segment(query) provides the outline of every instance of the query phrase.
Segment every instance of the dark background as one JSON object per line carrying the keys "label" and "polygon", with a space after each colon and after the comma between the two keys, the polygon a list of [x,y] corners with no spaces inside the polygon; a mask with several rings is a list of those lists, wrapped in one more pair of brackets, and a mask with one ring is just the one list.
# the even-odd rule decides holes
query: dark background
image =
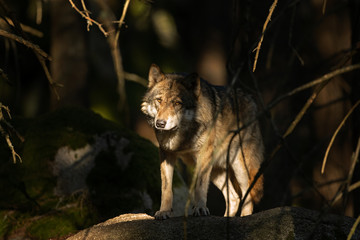
{"label": "dark background", "polygon": [[[300,92],[279,102],[271,109],[266,108],[274,99],[300,86],[337,69],[359,62],[360,30],[360,4],[357,0],[339,1],[331,0],[325,1],[319,0],[299,1],[293,0],[279,1],[267,27],[261,47],[256,70],[252,71],[255,54],[254,50],[261,36],[264,23],[269,13],[272,1],[158,0],[151,1],[131,0],[124,24],[120,30],[119,44],[122,72],[134,74],[144,82],[151,63],[156,63],[166,72],[197,72],[211,83],[220,85],[229,84],[232,80],[254,95],[263,114],[260,118],[266,149],[267,164],[264,169],[265,179],[265,198],[257,209],[262,210],[278,206],[290,205],[334,212],[351,216],[358,216],[360,212],[359,188],[349,193],[346,187],[352,158],[359,136],[359,108],[355,109],[340,131],[330,152],[324,175],[320,170],[326,148],[335,130],[353,105],[359,100],[360,80],[359,70],[336,76],[324,85],[314,101],[292,133],[284,139],[283,135],[311,95],[318,90],[318,85]],[[52,88],[39,61],[31,49],[0,35],[0,68],[4,74],[0,78],[0,102],[10,108],[12,115],[33,118],[66,105],[75,105],[90,109],[113,121],[117,122],[156,143],[152,131],[147,125],[140,112],[141,98],[147,87],[128,79],[125,82],[125,88],[121,89],[114,68],[110,40],[94,25],[87,31],[86,20],[77,13],[66,0],[36,0],[24,1],[18,0],[2,1],[0,11],[0,28],[20,36],[23,34],[8,24],[6,19],[13,17],[23,24],[38,30],[42,33],[40,37],[28,32],[24,33],[28,40],[37,45],[53,58],[47,63],[54,81],[64,86]],[[122,13],[124,1],[86,1],[92,19],[101,22],[111,13],[117,21]],[[359,181],[358,163],[353,175],[350,184]],[[333,202],[338,194],[343,194],[339,201]],[[54,88],[59,93],[60,99],[56,99]],[[281,147],[276,153],[272,154],[279,143]],[[80,0],[73,2],[81,9]],[[239,76],[234,78],[239,70]]]}

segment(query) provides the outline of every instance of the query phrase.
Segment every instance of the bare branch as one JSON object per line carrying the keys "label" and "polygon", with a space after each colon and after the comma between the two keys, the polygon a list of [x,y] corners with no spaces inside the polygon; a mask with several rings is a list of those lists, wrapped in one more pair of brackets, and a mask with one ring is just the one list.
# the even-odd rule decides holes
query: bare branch
{"label": "bare branch", "polygon": [[358,69],[360,69],[360,64],[355,64],[353,65],[347,66],[333,71],[322,76],[308,83],[296,88],[289,92],[277,98],[268,105],[267,109],[269,110],[286,98],[294,95],[299,92],[307,89],[312,87],[329,80],[330,79],[338,75],[352,71]]}
{"label": "bare branch", "polygon": [[359,158],[360,148],[360,137],[359,137],[356,149],[353,155],[352,156],[352,162],[349,172],[347,182],[347,186],[349,190],[351,182],[352,179],[356,164]]}
{"label": "bare branch", "polygon": [[295,4],[294,9],[291,17],[290,26],[289,35],[288,44],[291,49],[292,49],[293,53],[298,59],[301,65],[304,66],[304,61],[297,50],[293,45],[292,43],[293,35],[293,30],[295,18],[296,9],[296,5]]}
{"label": "bare branch", "polygon": [[43,58],[44,58],[51,61],[52,60],[50,56],[39,47],[38,45],[34,44],[27,40],[21,37],[16,35],[0,29],[0,36],[2,36],[18,42],[30,48],[38,54]]}
{"label": "bare branch", "polygon": [[290,125],[284,134],[282,138],[285,138],[292,133],[295,128],[300,121],[303,117],[306,112],[318,95],[322,89],[325,85],[324,83],[323,85],[318,87],[312,94],[308,99],[307,101],[294,120]]}
{"label": "bare branch", "polygon": [[92,23],[98,26],[99,30],[103,33],[106,38],[109,34],[103,27],[102,24],[92,19],[89,15],[89,11],[87,11],[85,4],[84,5],[82,1],[84,12],[79,9],[73,2],[74,1],[70,0],[69,1],[72,7],[73,8],[84,18],[88,21],[88,31],[89,29],[89,25],[92,25]]}
{"label": "bare branch", "polygon": [[356,230],[358,225],[359,225],[360,221],[360,215],[359,215],[351,229],[349,235],[348,234],[347,240],[351,240],[352,236],[354,235],[355,231]]}
{"label": "bare branch", "polygon": [[[43,11],[43,5],[42,0],[37,0],[36,3],[36,24],[39,24],[37,25],[41,24],[43,15],[42,13]],[[25,32],[25,29],[24,30]]]}
{"label": "bare branch", "polygon": [[[14,148],[10,139],[10,137],[6,130],[3,128],[1,124],[0,125],[0,132],[3,137],[4,137],[11,152],[14,165],[17,161],[18,158],[21,163],[22,161],[22,160],[19,154],[17,154]],[[7,122],[3,114],[3,109],[7,114],[10,119],[11,119],[10,111],[8,107],[3,105],[0,101],[0,123],[3,123],[8,126],[11,130],[15,130],[15,131],[17,135],[21,141],[24,141],[23,137],[13,128],[11,124]]]}
{"label": "bare branch", "polygon": [[265,32],[266,29],[268,24],[271,20],[271,17],[277,4],[278,0],[274,0],[274,1],[269,10],[269,13],[265,22],[263,26],[263,29],[261,37],[259,42],[257,46],[254,50],[255,51],[256,51],[254,62],[253,69],[253,73],[256,69],[256,67],[258,59],[259,54],[263,40]]}
{"label": "bare branch", "polygon": [[116,31],[115,42],[118,42],[119,36],[120,34],[120,30],[122,26],[124,23],[124,21],[127,11],[130,1],[131,0],[126,0],[125,4],[124,5],[122,15],[119,21],[118,28],[117,33]]}
{"label": "bare branch", "polygon": [[325,167],[327,160],[329,152],[338,133],[345,123],[345,122],[351,114],[360,103],[360,100],[356,102],[356,103],[349,111],[345,116],[334,133],[326,150],[322,165],[321,172],[321,174],[323,174],[325,169]]}
{"label": "bare branch", "polygon": [[57,90],[57,87],[63,87],[63,85],[55,82],[54,81],[46,64],[45,60],[38,55],[36,55],[42,67],[47,78],[49,82],[50,86],[54,92],[57,99],[58,101],[60,98],[60,97]]}
{"label": "bare branch", "polygon": [[[87,9],[84,0],[80,0],[84,11],[82,11],[74,4],[73,0],[69,0],[72,7],[84,18],[88,21],[87,30],[89,30],[89,26],[93,24],[97,25],[98,27],[108,39],[108,43],[111,50],[111,54],[113,59],[115,72],[117,77],[118,83],[118,91],[120,99],[119,102],[119,108],[121,109],[124,107],[126,98],[125,85],[125,74],[123,70],[122,64],[122,60],[118,42],[120,33],[120,29],[124,22],[125,17],[129,6],[130,0],[126,0],[124,5],[122,15],[118,22],[113,13],[106,2],[98,0],[97,2],[102,9],[107,13],[103,17],[105,18],[100,21],[104,23],[102,24],[94,20],[90,17],[90,13]],[[136,79],[136,81],[142,84],[140,80],[132,75],[128,75],[128,79],[132,80]],[[114,24],[117,23],[118,27],[116,30]],[[105,25],[107,31],[103,28],[103,24]]]}
{"label": "bare branch", "polygon": [[334,198],[332,202],[332,206],[333,205],[343,197],[343,195],[351,192],[358,188],[360,188],[360,181],[357,182],[352,184],[351,183],[355,166],[359,157],[360,147],[360,137],[359,137],[357,145],[355,152],[352,157],[352,163],[350,167],[346,182],[346,187],[343,192],[340,188],[344,185],[340,186],[340,187],[338,192]]}
{"label": "bare branch", "polygon": [[124,76],[126,80],[129,80],[140,84],[145,87],[147,87],[148,83],[147,80],[133,73],[124,72]]}
{"label": "bare branch", "polygon": [[323,0],[322,13],[325,14],[327,2],[327,0]]}
{"label": "bare branch", "polygon": [[17,154],[13,146],[9,136],[6,132],[4,135],[4,131],[1,126],[0,129],[0,130],[2,134],[3,134],[5,138],[9,148],[10,148],[12,155],[13,163],[16,164],[17,160],[18,158],[21,164],[22,160],[19,154]]}
{"label": "bare branch", "polygon": [[[253,187],[263,171],[270,163],[277,153],[282,147],[284,145],[284,141],[287,136],[290,135],[297,125],[318,94],[325,85],[334,77],[341,74],[355,70],[360,68],[360,64],[356,64],[338,69],[332,72],[328,73],[317,79],[309,83],[296,88],[288,93],[281,96],[276,99],[272,102],[260,113],[253,119],[246,123],[241,127],[233,133],[239,133],[243,129],[247,127],[254,122],[261,116],[267,112],[275,106],[284,99],[293,95],[308,88],[321,84],[313,93],[308,99],[306,103],[290,125],[287,129],[285,133],[281,137],[281,142],[276,145],[276,146],[270,154],[268,159],[264,162],[261,168],[255,176],[245,195],[246,197],[249,193],[251,188]],[[354,189],[360,187],[360,181],[348,187],[349,191]]]}
{"label": "bare branch", "polygon": [[48,68],[46,64],[45,60],[52,60],[50,56],[42,50],[39,46],[34,44],[27,40],[23,39],[23,38],[16,35],[0,29],[0,36],[4,36],[5,37],[16,41],[32,49],[35,53],[41,65],[50,84],[50,85],[54,91],[57,98],[58,99],[59,99],[59,95],[58,95],[56,87],[61,87],[62,85],[55,83],[52,78]]}
{"label": "bare branch", "polygon": [[5,37],[16,41],[32,49],[37,57],[41,65],[50,84],[50,85],[54,91],[57,98],[58,99],[60,98],[57,92],[57,87],[62,87],[62,85],[54,82],[52,78],[49,70],[46,64],[45,60],[52,60],[50,56],[42,50],[39,46],[32,43],[16,35],[0,29],[0,36],[4,36]]}
{"label": "bare branch", "polygon": [[[41,38],[43,37],[43,33],[40,31],[27,25],[25,25],[21,23],[20,24],[20,25],[24,32],[28,33],[34,36]],[[10,18],[6,17],[5,20],[1,19],[0,18],[0,23],[5,23],[5,22],[10,25],[10,26],[15,27],[15,26],[13,22]]]}
{"label": "bare branch", "polygon": [[[353,191],[358,188],[360,188],[360,181],[357,182],[349,186],[348,190],[347,188],[347,193],[349,193]],[[332,202],[332,206],[333,205],[339,201],[342,197],[344,194],[344,192],[343,191],[339,191],[338,193]]]}
{"label": "bare branch", "polygon": [[[87,18],[90,18],[90,12],[88,11],[84,2],[84,0],[81,0],[81,3],[85,14]],[[90,31],[90,26],[92,26],[92,22],[91,21],[87,21],[87,31]]]}
{"label": "bare branch", "polygon": [[[279,103],[288,97],[290,97],[304,90],[317,85],[321,84],[326,85],[328,80],[329,81],[334,77],[338,75],[358,69],[360,69],[360,64],[355,64],[349,66],[338,69],[332,72],[326,74],[321,77],[299,87],[277,98],[266,106],[263,111],[259,112],[254,118],[250,120],[238,129],[231,132],[238,133],[243,129],[247,127],[253,123],[259,118],[270,111],[274,107]],[[310,106],[312,102],[316,96],[312,95],[308,100],[308,101],[295,119],[297,121],[291,124],[285,133],[281,138],[287,137],[291,133],[295,126],[301,118],[298,119],[299,116],[303,114],[306,109]],[[281,147],[280,143],[274,150],[271,156],[277,152]],[[307,104],[310,103],[310,105]]]}
{"label": "bare branch", "polygon": [[8,78],[4,71],[0,68],[0,75],[6,82],[11,83]]}
{"label": "bare branch", "polygon": [[21,34],[21,37],[3,30],[0,30],[0,35],[4,35],[3,36],[16,41],[23,44],[28,47],[31,48],[37,57],[51,86],[54,90],[56,95],[58,96],[56,87],[60,86],[61,85],[55,83],[52,79],[50,72],[47,67],[45,59],[51,61],[51,57],[40,48],[39,46],[32,43],[27,39],[27,37],[22,28],[22,26],[14,15],[8,8],[6,4],[3,0],[0,0],[0,6],[10,18],[11,21],[14,26],[15,30]]}

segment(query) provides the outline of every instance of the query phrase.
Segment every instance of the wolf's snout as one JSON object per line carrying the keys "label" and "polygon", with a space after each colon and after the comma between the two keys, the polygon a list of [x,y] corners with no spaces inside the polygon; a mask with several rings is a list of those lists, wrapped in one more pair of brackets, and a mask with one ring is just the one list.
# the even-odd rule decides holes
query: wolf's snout
{"label": "wolf's snout", "polygon": [[156,123],[156,127],[159,128],[165,128],[166,122],[165,120],[157,120]]}

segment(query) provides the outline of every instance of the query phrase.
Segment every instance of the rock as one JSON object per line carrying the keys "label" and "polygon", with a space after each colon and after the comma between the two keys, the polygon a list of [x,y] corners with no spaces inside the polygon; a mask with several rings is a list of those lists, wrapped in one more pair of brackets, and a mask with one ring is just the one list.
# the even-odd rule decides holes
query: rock
{"label": "rock", "polygon": [[22,163],[13,164],[6,144],[0,144],[0,220],[0,239],[5,238],[11,239],[14,234],[22,238],[47,239],[67,235],[123,213],[133,212],[155,212],[160,206],[160,172],[157,148],[151,143],[125,128],[113,122],[107,120],[89,110],[81,108],[67,107],[33,119],[18,119],[11,123],[26,138],[24,143],[14,143],[16,149],[22,156]]}
{"label": "rock", "polygon": [[[154,220],[154,218],[146,214],[125,214],[109,220],[105,222],[79,232],[75,235],[68,238],[69,240],[100,239],[135,239],[139,240],[152,239],[162,240],[181,239],[247,239],[251,240],[262,239],[266,240],[297,239],[346,239],[355,221],[353,218],[323,213],[301,208],[287,207],[281,207],[265,211],[244,217],[227,218],[214,216],[204,217],[177,217],[162,221]],[[360,231],[359,226],[351,239],[360,239]]]}

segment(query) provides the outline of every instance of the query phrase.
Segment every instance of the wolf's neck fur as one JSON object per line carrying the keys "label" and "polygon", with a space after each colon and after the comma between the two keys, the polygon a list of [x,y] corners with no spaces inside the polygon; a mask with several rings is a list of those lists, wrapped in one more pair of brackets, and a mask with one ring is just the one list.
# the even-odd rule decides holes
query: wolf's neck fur
{"label": "wolf's neck fur", "polygon": [[167,151],[177,152],[181,152],[186,151],[190,149],[194,150],[194,145],[197,141],[199,133],[204,131],[204,127],[197,123],[196,124],[192,123],[192,125],[182,126],[182,131],[176,130],[167,131],[155,130],[157,139],[159,143],[160,148]]}

